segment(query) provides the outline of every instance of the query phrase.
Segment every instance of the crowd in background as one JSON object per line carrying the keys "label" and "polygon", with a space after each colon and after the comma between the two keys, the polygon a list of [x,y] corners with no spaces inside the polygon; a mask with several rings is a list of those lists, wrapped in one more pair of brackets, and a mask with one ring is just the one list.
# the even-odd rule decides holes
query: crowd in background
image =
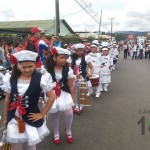
{"label": "crowd in background", "polygon": [[131,44],[126,42],[125,43],[123,47],[124,53],[124,57],[126,60],[127,56],[132,56],[132,59],[149,59],[150,61],[150,42],[140,43],[135,43]]}

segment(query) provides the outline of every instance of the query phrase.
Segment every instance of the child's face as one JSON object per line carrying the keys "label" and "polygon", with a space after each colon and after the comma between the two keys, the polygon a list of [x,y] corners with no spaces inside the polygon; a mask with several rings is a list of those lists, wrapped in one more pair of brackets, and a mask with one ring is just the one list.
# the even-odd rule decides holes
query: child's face
{"label": "child's face", "polygon": [[97,47],[91,47],[91,51],[94,53],[97,53]]}
{"label": "child's face", "polygon": [[110,51],[106,50],[102,52],[104,56],[105,54],[105,56],[108,55],[109,52]]}
{"label": "child's face", "polygon": [[18,65],[18,69],[21,71],[22,75],[29,77],[31,76],[34,71],[35,67],[35,62],[20,62]]}
{"label": "child's face", "polygon": [[83,55],[84,51],[83,49],[77,49],[76,52],[77,56],[81,57]]}
{"label": "child's face", "polygon": [[55,60],[56,60],[56,65],[63,66],[67,63],[68,56],[66,55],[58,55]]}

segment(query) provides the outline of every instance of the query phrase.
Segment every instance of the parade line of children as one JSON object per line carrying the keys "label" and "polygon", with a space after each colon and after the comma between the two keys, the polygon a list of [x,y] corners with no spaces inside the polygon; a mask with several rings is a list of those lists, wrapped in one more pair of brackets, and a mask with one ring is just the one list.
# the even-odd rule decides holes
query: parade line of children
{"label": "parade line of children", "polygon": [[[85,55],[84,51],[85,45],[80,43],[75,45],[73,54],[70,57],[70,51],[66,49],[58,47],[54,47],[50,50],[51,54],[47,57],[42,73],[36,70],[36,59],[38,55],[37,53],[31,51],[25,50],[20,51],[10,55],[10,61],[12,65],[12,69],[11,73],[6,73],[3,79],[4,87],[6,94],[4,105],[4,123],[7,128],[7,132],[6,139],[11,145],[13,150],[23,150],[22,146],[24,143],[28,143],[28,150],[36,150],[36,145],[46,136],[50,133],[50,132],[43,117],[48,113],[52,114],[51,115],[52,125],[53,130],[52,141],[56,144],[61,144],[61,136],[59,132],[59,113],[64,111],[65,128],[66,140],[69,144],[73,142],[72,127],[73,117],[73,113],[78,114],[84,107],[79,108],[75,98],[75,90],[74,85],[76,80],[81,79],[86,81],[87,83],[88,90],[86,94],[89,95],[95,94],[96,95],[91,97],[99,98],[102,91],[108,91],[108,87],[111,81],[111,73],[113,69],[115,69],[114,65],[116,64],[118,56],[117,49],[115,48],[110,49],[110,47],[104,46],[100,49],[97,39],[91,43],[91,53]],[[47,97],[45,106],[40,110],[38,106],[38,102],[40,95],[43,92]]]}

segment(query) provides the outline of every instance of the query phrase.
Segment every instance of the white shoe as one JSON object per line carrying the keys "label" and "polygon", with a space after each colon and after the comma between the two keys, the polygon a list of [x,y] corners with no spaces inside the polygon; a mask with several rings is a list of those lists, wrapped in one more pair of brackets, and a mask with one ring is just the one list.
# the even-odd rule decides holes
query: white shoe
{"label": "white shoe", "polygon": [[107,87],[104,87],[104,91],[108,91]]}
{"label": "white shoe", "polygon": [[101,94],[99,93],[97,93],[96,96],[96,98],[99,98]]}
{"label": "white shoe", "polygon": [[103,91],[103,88],[101,86],[100,91]]}

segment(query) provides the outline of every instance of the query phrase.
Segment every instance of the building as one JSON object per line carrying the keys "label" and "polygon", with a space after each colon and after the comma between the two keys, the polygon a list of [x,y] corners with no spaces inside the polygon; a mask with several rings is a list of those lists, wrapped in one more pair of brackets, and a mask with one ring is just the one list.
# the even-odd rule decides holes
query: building
{"label": "building", "polygon": [[102,40],[105,40],[106,41],[111,39],[111,36],[109,35],[99,35],[98,37],[98,34],[94,32],[76,32],[76,33],[80,38],[81,40],[85,41],[89,38],[87,37],[93,37],[94,39],[98,39],[98,38]]}
{"label": "building", "polygon": [[[56,31],[55,33],[55,22],[57,21],[53,20],[29,20],[27,21],[14,21],[0,22],[0,33],[11,33],[24,34],[28,34],[30,33],[30,29],[33,27],[38,27],[42,29],[43,29],[44,33],[48,35],[55,35]],[[60,22],[60,35],[62,36],[75,34],[74,32],[69,25],[64,19],[61,19]]]}

